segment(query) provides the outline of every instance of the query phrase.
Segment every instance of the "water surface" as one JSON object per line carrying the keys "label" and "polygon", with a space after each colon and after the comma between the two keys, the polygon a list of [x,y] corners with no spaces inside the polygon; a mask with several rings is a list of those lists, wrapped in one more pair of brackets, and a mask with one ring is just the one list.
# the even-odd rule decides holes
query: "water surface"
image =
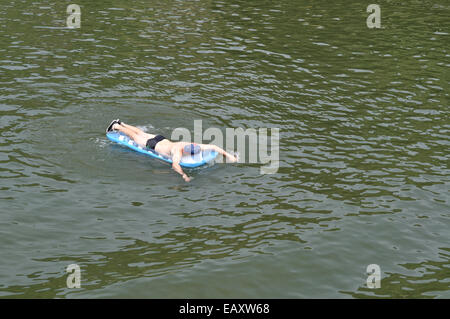
{"label": "water surface", "polygon": [[[0,4],[0,297],[55,298],[363,298],[368,297],[449,298],[450,217],[449,26],[450,7],[447,1],[379,1],[382,12],[381,29],[367,29],[367,3],[342,1],[123,1],[75,1],[81,8],[81,29],[66,28],[68,1],[11,1]],[[169,166],[114,145],[105,138],[105,125],[117,118],[145,129],[169,136],[177,126],[193,130],[194,120],[202,120],[205,128],[280,128],[280,167],[276,174],[260,174],[260,164],[218,164],[189,172],[194,181],[186,184]],[[366,288],[366,266],[378,263],[382,272],[381,289]],[[66,266],[75,263],[81,267],[81,289],[66,288]]]}

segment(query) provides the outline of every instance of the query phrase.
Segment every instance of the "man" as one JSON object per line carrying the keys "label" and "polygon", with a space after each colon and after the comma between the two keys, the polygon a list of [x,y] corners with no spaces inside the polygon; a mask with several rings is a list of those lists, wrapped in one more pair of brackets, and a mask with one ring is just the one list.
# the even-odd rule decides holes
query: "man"
{"label": "man", "polygon": [[238,160],[232,155],[215,145],[198,144],[185,142],[172,142],[161,135],[157,135],[149,134],[136,127],[123,123],[119,118],[111,122],[106,131],[107,132],[114,130],[119,131],[127,135],[136,142],[139,146],[148,148],[149,149],[172,158],[172,168],[183,177],[183,179],[188,183],[191,179],[183,171],[179,164],[183,154],[189,154],[193,155],[198,153],[203,150],[213,150],[226,157],[231,162],[235,162]]}

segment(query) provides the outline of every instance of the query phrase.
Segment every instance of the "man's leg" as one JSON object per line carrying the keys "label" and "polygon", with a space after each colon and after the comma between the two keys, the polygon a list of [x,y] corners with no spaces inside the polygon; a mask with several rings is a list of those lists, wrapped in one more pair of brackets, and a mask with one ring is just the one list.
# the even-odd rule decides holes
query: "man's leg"
{"label": "man's leg", "polygon": [[145,147],[146,145],[147,140],[149,139],[148,134],[139,129],[129,125],[123,123],[121,124],[116,123],[113,127],[114,130],[117,130],[127,135],[131,138],[138,144],[142,147]]}
{"label": "man's leg", "polygon": [[134,126],[129,125],[123,122],[120,123],[122,124],[119,124],[126,128],[130,130],[131,130],[137,134],[142,134],[140,135],[146,134],[148,133],[146,133],[140,129]]}

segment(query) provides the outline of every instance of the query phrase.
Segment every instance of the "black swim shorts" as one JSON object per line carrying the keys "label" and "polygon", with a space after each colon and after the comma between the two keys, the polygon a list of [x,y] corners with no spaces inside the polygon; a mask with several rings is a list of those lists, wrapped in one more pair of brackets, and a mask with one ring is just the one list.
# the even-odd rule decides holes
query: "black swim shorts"
{"label": "black swim shorts", "polygon": [[147,148],[153,150],[155,150],[156,144],[161,141],[167,138],[163,137],[165,136],[159,135],[154,136],[156,137],[147,140],[146,145]]}

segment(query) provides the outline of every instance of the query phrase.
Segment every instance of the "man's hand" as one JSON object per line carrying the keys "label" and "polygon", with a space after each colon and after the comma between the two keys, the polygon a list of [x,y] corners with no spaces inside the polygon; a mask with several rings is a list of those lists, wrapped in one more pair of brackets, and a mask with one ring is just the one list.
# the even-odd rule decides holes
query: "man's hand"
{"label": "man's hand", "polygon": [[192,179],[186,175],[188,174],[185,174],[181,168],[181,166],[179,164],[174,162],[172,165],[173,169],[182,176],[183,179],[187,182],[188,182]]}
{"label": "man's hand", "polygon": [[228,160],[232,163],[233,163],[237,162],[237,158],[234,156],[228,153],[227,154],[226,156]]}
{"label": "man's hand", "polygon": [[176,172],[180,174],[185,181],[188,182],[192,179],[186,175],[179,164],[181,157],[182,154],[180,149],[173,157],[172,159],[173,161],[172,167]]}

